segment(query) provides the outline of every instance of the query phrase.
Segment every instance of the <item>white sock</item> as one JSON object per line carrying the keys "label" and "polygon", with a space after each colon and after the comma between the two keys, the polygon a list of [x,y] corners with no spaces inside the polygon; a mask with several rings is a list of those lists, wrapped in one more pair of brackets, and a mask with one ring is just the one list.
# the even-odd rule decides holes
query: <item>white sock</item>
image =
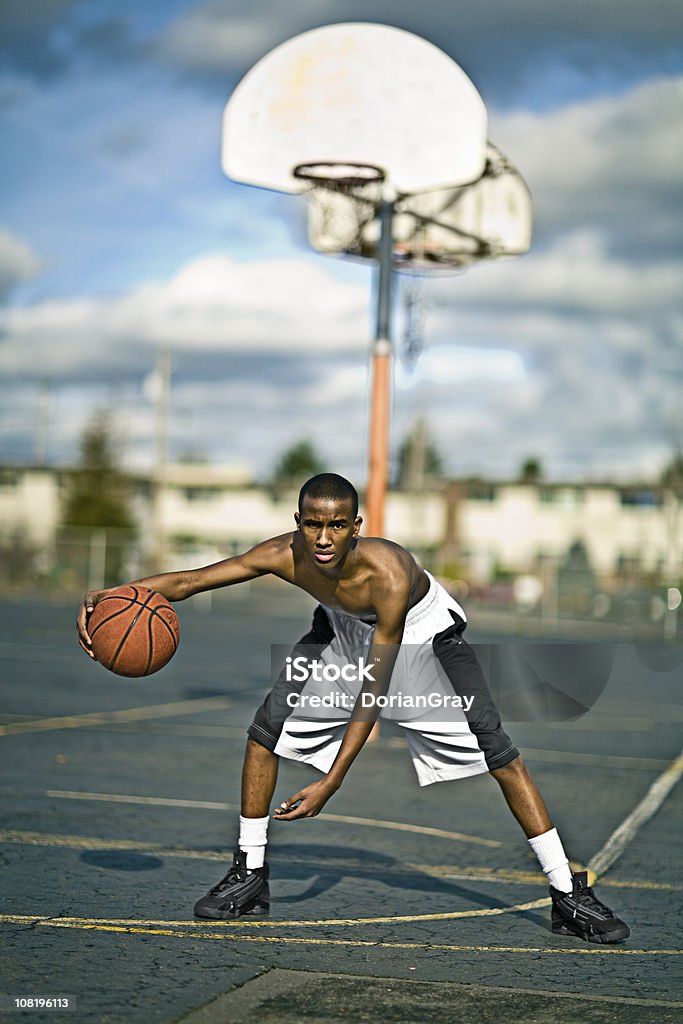
{"label": "white sock", "polygon": [[541,835],[530,838],[528,842],[536,855],[543,871],[546,875],[550,885],[562,892],[571,892],[573,887],[571,870],[560,838],[555,827]]}
{"label": "white sock", "polygon": [[267,833],[270,817],[266,816],[261,818],[247,818],[240,815],[239,848],[247,854],[246,866],[249,871],[263,866],[265,858],[265,851],[267,843]]}

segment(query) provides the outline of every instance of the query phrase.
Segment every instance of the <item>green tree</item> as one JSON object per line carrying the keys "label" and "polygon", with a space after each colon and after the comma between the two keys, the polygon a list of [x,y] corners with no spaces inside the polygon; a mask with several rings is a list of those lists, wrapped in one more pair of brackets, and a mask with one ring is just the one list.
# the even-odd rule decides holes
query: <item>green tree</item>
{"label": "green tree", "polygon": [[538,483],[543,477],[543,472],[541,460],[538,457],[532,456],[527,458],[522,462],[519,473],[519,478],[520,482],[529,484],[534,483]]}
{"label": "green tree", "polygon": [[420,489],[426,482],[442,478],[444,473],[441,455],[433,442],[428,435],[427,422],[421,417],[416,422],[411,430],[402,442],[398,452],[395,479],[395,485],[409,489]]}
{"label": "green tree", "polygon": [[683,451],[677,450],[661,474],[661,484],[678,495],[683,495]]}
{"label": "green tree", "polygon": [[589,552],[583,540],[577,539],[569,547],[557,570],[557,584],[560,607],[564,611],[583,613],[590,609],[592,601],[598,589],[598,578],[591,562]]}
{"label": "green tree", "polygon": [[130,507],[131,495],[131,482],[118,466],[114,440],[106,413],[98,412],[85,429],[81,440],[79,464],[66,477],[62,508],[61,525],[65,531],[81,530],[104,531],[106,542],[105,576],[107,581],[118,581],[125,556],[125,547],[134,540],[137,530]]}
{"label": "green tree", "polygon": [[275,464],[271,480],[271,485],[275,491],[301,486],[310,477],[323,472],[325,468],[323,463],[310,440],[304,439],[291,446],[282,453]]}

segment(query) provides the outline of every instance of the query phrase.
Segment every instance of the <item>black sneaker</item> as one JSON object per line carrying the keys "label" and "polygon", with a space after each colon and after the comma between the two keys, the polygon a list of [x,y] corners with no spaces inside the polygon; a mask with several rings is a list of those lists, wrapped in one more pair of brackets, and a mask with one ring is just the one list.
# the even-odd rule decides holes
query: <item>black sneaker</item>
{"label": "black sneaker", "polygon": [[233,853],[233,863],[225,877],[195,904],[194,911],[195,915],[202,918],[221,919],[236,918],[243,915],[267,915],[269,911],[268,865],[248,871],[246,865],[246,853],[238,849]]}
{"label": "black sneaker", "polygon": [[630,928],[615,915],[613,911],[594,896],[592,888],[587,885],[587,871],[572,874],[573,888],[571,893],[564,893],[550,886],[550,892],[552,900],[552,931],[557,934],[576,935],[588,941],[600,943],[613,943],[628,938],[630,934]]}

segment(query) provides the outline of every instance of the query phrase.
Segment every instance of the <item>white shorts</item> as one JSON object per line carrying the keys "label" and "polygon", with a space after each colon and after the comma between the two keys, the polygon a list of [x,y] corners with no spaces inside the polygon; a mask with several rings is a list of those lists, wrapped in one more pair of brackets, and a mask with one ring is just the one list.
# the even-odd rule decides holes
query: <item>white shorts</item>
{"label": "white shorts", "polygon": [[[467,621],[463,609],[432,576],[427,595],[409,611],[382,715],[403,726],[419,785],[477,775],[502,766],[519,754],[503,731],[487,685],[472,649],[461,638]],[[329,678],[340,666],[352,664],[371,647],[374,626],[326,606],[317,606],[312,630],[291,653],[315,651],[315,657],[327,674],[327,680],[309,678],[298,688],[281,676],[249,727],[249,734],[279,756],[308,763],[327,774],[339,750],[350,715],[362,683],[338,678],[331,684]],[[297,706],[285,705],[283,695],[290,696],[298,692]],[[311,712],[311,697],[319,705]],[[326,696],[329,707],[320,704]]]}

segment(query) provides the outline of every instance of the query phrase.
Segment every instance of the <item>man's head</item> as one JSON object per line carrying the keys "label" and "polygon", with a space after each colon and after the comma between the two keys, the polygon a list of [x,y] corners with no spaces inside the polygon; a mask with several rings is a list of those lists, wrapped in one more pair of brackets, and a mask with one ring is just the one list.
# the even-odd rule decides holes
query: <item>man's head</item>
{"label": "man's head", "polygon": [[362,520],[358,515],[358,494],[351,483],[337,474],[327,473],[317,475],[306,482],[300,491],[298,511],[294,514],[296,523],[310,557],[319,568],[334,569],[340,566],[353,546],[361,528]]}
{"label": "man's head", "polygon": [[321,473],[309,479],[301,488],[298,501],[298,510],[301,514],[304,500],[307,496],[312,499],[322,499],[334,501],[351,501],[352,507],[352,518],[357,518],[359,501],[357,490],[347,479],[335,473]]}

